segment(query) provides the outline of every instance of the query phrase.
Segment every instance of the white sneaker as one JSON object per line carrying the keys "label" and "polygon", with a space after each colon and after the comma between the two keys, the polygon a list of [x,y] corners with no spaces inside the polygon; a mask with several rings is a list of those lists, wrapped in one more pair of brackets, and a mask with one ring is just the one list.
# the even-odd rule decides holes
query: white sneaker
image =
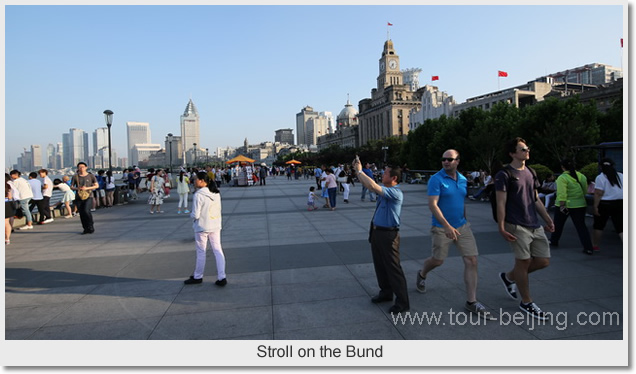
{"label": "white sneaker", "polygon": [[21,227],[20,226],[19,230],[32,230],[33,228],[33,226],[27,226],[29,225]]}
{"label": "white sneaker", "polygon": [[45,224],[49,223],[54,222],[54,219],[53,218],[49,218],[49,219],[43,221],[42,223]]}

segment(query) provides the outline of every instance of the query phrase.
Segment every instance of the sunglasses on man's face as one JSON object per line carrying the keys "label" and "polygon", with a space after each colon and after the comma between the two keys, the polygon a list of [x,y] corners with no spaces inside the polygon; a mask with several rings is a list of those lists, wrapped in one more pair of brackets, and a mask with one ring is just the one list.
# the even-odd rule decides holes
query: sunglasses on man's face
{"label": "sunglasses on man's face", "polygon": [[441,157],[441,162],[452,162],[456,160],[458,160],[458,158],[447,158],[443,157],[442,159]]}
{"label": "sunglasses on man's face", "polygon": [[524,148],[520,148],[519,150],[525,153],[525,152],[529,152],[530,150],[530,148],[528,147]]}

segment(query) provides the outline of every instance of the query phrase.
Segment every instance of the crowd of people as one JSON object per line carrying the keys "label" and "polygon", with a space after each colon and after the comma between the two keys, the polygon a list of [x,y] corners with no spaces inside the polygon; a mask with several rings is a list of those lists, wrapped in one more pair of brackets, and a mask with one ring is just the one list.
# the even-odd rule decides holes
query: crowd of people
{"label": "crowd of people", "polygon": [[[519,308],[534,318],[545,319],[546,315],[530,295],[529,274],[549,266],[551,247],[558,247],[567,217],[571,217],[585,254],[598,252],[603,231],[609,219],[622,240],[623,174],[617,172],[611,159],[602,159],[599,166],[601,170],[595,181],[593,204],[594,220],[592,237],[585,223],[588,186],[586,177],[578,171],[572,160],[563,160],[561,164],[563,172],[556,180],[551,176],[542,183],[537,180],[536,172],[525,163],[530,157],[530,149],[524,139],[516,138],[506,144],[506,151],[512,160],[492,177],[485,171],[473,176],[459,173],[460,153],[454,149],[445,150],[441,158],[442,169],[428,179],[428,206],[432,214],[431,253],[417,273],[416,290],[422,293],[426,292],[428,274],[444,263],[451,245],[456,246],[463,258],[466,293],[465,309],[485,319],[496,319],[477,298],[478,260],[478,246],[465,213],[465,198],[482,199],[486,196],[495,199],[493,207],[499,233],[509,243],[515,258],[511,270],[499,273],[499,277],[509,298],[520,300]],[[400,263],[400,216],[404,196],[400,188],[402,169],[388,166],[381,170],[369,163],[362,163],[357,157],[352,163],[304,169],[305,178],[314,177],[316,185],[310,187],[307,202],[308,211],[318,209],[316,202],[324,198],[324,208],[334,211],[337,205],[337,193],[343,193],[343,203],[349,203],[351,189],[358,181],[361,185],[361,199],[376,203],[369,230],[369,240],[379,291],[371,300],[374,304],[396,300],[388,312],[397,313],[409,310],[410,305],[404,273]],[[150,169],[143,177],[140,168],[125,169],[121,180],[128,184],[128,198],[136,200],[141,192],[148,192],[149,214],[161,214],[163,202],[175,187],[179,196],[178,214],[191,214],[195,239],[196,261],[192,275],[183,282],[187,285],[202,283],[208,242],[215,255],[218,286],[226,286],[225,259],[221,245],[222,211],[220,185],[228,183],[242,170],[240,164],[232,168],[182,168],[174,179],[169,169]],[[65,219],[80,215],[84,235],[95,232],[92,214],[98,207],[112,207],[115,182],[111,173],[100,170],[96,175],[89,173],[85,162],[79,162],[75,175],[51,181],[45,168],[30,174],[26,180],[17,169],[5,175],[5,245],[10,244],[13,218],[21,211],[27,223],[19,230],[32,230],[34,220],[31,211],[36,206],[39,214],[38,224],[47,224],[54,221],[50,208],[50,198],[55,187],[64,193],[59,204],[66,208]],[[264,186],[267,177],[285,173],[289,179],[292,168],[269,168],[263,165],[255,168],[251,174]],[[467,195],[471,181],[481,180],[482,187],[472,196]],[[553,199],[557,208],[553,218],[548,212],[548,196]],[[189,193],[193,193],[191,210],[187,210]]]}

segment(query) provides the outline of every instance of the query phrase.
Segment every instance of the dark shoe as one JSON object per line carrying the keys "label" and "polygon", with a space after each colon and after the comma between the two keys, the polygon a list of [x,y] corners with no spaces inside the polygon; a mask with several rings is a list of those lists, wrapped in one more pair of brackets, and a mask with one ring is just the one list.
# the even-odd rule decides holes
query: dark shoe
{"label": "dark shoe", "polygon": [[388,302],[393,300],[393,297],[385,297],[378,295],[375,296],[371,298],[371,300],[372,303],[377,303]]}
{"label": "dark shoe", "polygon": [[184,281],[184,284],[188,285],[191,284],[198,284],[202,283],[202,278],[200,279],[195,279],[194,276],[190,276],[190,278]]}
{"label": "dark shoe", "polygon": [[588,255],[593,255],[593,251],[588,249],[585,249],[582,251]]}
{"label": "dark shoe", "polygon": [[510,282],[507,278],[505,274],[505,272],[503,272],[499,274],[501,281],[505,288],[507,293],[511,298],[516,300],[517,298],[517,292],[516,283],[514,282]]}
{"label": "dark shoe", "polygon": [[221,280],[217,280],[215,283],[215,285],[223,287],[224,286],[228,283],[227,282],[226,278],[225,278]]}
{"label": "dark shoe", "polygon": [[559,245],[560,244],[556,241],[553,241],[551,238],[549,241],[550,246],[553,247],[558,247]]}
{"label": "dark shoe", "polygon": [[396,305],[394,305],[387,311],[390,313],[399,313],[404,312],[409,310],[409,307],[404,307]]}

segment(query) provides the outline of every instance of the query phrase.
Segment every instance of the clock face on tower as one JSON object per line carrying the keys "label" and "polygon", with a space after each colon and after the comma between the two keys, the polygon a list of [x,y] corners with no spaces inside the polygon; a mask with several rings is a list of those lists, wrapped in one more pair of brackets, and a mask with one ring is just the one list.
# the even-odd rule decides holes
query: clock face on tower
{"label": "clock face on tower", "polygon": [[395,59],[391,59],[390,61],[389,59],[389,67],[392,69],[396,69],[397,67],[397,61]]}
{"label": "clock face on tower", "polygon": [[380,63],[380,71],[384,71],[385,69],[385,62],[383,61],[381,62]]}

